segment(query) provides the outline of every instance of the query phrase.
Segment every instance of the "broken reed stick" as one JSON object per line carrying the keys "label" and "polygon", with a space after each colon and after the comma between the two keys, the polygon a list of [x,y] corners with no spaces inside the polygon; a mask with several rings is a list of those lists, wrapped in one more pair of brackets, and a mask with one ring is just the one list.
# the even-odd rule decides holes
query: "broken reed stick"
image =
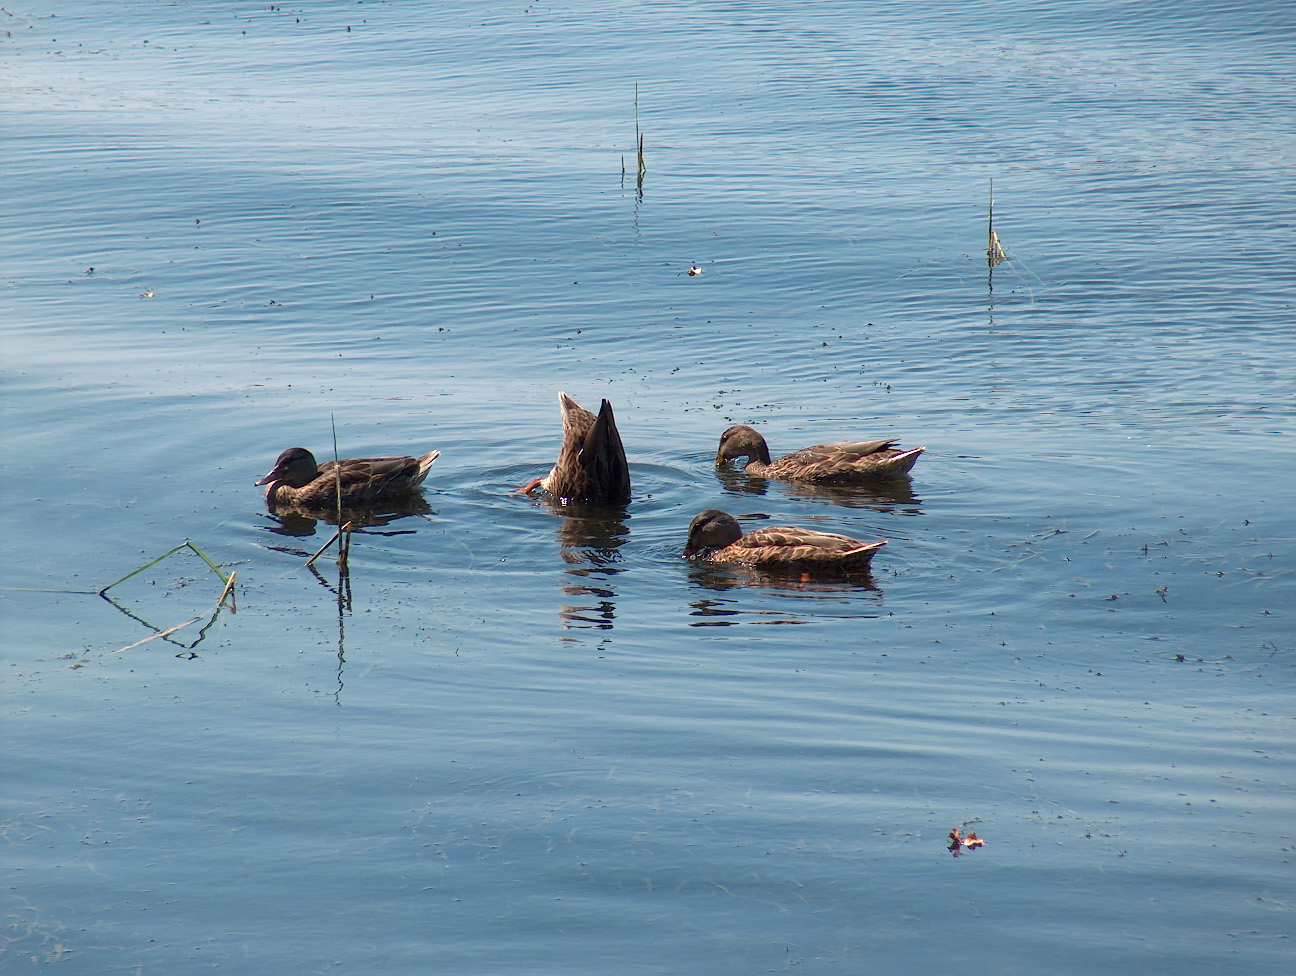
{"label": "broken reed stick", "polygon": [[[232,570],[227,578],[221,570],[205,553],[190,540],[186,541],[121,578],[97,591],[97,594],[133,618],[152,626],[131,613],[107,595],[110,589],[164,560],[182,549],[188,548],[200,557],[224,583],[223,591],[215,604],[215,611],[208,625],[216,619],[228,598],[230,613],[237,613],[234,596],[237,572]],[[196,617],[175,626],[164,630],[157,631],[148,637],[119,649],[111,653],[119,653],[158,638],[163,638],[203,618]]]}
{"label": "broken reed stick", "polygon": [[[331,422],[333,435],[336,512],[336,520],[339,528],[332,538],[340,538],[337,562],[341,572],[346,573],[348,563],[352,525],[350,521],[343,524],[342,519],[343,505],[341,480],[340,476],[341,468],[338,452],[335,419],[331,414]],[[306,564],[309,568],[318,556],[327,548],[328,544],[316,552]]]}
{"label": "broken reed stick", "polygon": [[324,545],[319,548],[307,561],[305,565],[311,568],[316,559],[326,551],[339,536],[342,530],[340,527],[333,534]]}
{"label": "broken reed stick", "polygon": [[232,594],[235,583],[237,572],[232,570],[224,589],[216,605],[218,608],[224,604],[227,597],[230,597],[229,608],[231,613],[237,613],[236,603]]}
{"label": "broken reed stick", "polygon": [[315,561],[336,541],[340,539],[338,560],[340,568],[344,568],[349,555],[350,543],[350,537],[353,531],[353,521],[348,521],[337,529],[327,541],[305,563],[305,567],[312,568]]}
{"label": "broken reed stick", "polygon": [[987,255],[989,267],[992,269],[1007,258],[997,235],[993,227],[993,181],[991,178],[989,192],[988,225],[988,238]]}

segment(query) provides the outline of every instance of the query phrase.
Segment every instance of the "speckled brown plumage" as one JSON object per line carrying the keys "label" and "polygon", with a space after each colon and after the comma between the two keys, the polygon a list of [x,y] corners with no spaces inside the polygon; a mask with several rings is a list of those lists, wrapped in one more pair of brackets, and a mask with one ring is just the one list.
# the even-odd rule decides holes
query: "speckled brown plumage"
{"label": "speckled brown plumage", "polygon": [[925,448],[898,449],[898,439],[881,439],[869,441],[843,441],[810,446],[772,461],[768,446],[763,436],[749,425],[734,425],[722,434],[716,457],[717,468],[734,458],[747,457],[746,474],[787,481],[826,484],[838,484],[901,477],[910,471]]}
{"label": "speckled brown plumage", "polygon": [[865,542],[847,536],[800,527],[780,526],[763,527],[745,534],[734,517],[715,508],[699,513],[691,522],[683,555],[689,558],[699,557],[716,563],[733,563],[774,569],[783,568],[802,570],[864,570],[868,568],[875,553],[885,545],[885,541]]}
{"label": "speckled brown plumage", "polygon": [[318,464],[310,451],[299,446],[281,452],[273,469],[255,484],[266,485],[266,504],[272,508],[277,504],[316,508],[336,506],[339,478],[342,505],[361,504],[385,497],[402,495],[416,490],[425,479],[432,464],[440,455],[440,451],[432,451],[419,457],[389,457],[344,459]]}

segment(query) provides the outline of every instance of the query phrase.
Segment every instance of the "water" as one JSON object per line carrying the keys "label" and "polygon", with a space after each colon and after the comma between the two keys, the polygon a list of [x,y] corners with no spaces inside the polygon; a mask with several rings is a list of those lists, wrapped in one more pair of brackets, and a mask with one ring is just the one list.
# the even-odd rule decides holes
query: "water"
{"label": "water", "polygon": [[[55,965],[63,972],[604,972],[908,971],[1278,973],[1290,956],[1293,417],[1293,29],[1284,4],[652,4],[486,7],[475,4],[125,5],[88,2],[3,10],[5,496],[9,506],[3,597],[5,972]],[[294,443],[330,454],[334,427],[344,455],[442,451],[418,511],[357,535],[347,579],[329,558],[302,568],[333,527],[271,518],[251,483]],[[690,517],[707,506],[887,540],[870,583],[792,582],[688,566],[678,556]],[[893,434],[929,449],[903,489],[833,496],[713,471],[718,434],[735,421],[761,428],[776,453],[828,438]],[[612,399],[631,460],[636,497],[624,511],[572,512],[511,494],[557,456],[559,388],[587,404]],[[213,613],[220,580],[187,548],[98,597],[93,593],[188,539],[236,578],[237,613]],[[988,277],[983,252],[989,181],[1010,260]],[[641,195],[634,184],[635,84],[649,170]],[[947,831],[975,829],[988,845],[951,858]]]}

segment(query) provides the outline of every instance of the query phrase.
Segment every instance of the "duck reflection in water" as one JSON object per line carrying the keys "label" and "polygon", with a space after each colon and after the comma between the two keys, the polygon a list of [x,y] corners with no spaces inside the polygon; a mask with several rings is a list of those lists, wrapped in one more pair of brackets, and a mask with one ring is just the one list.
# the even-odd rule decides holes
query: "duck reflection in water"
{"label": "duck reflection in water", "polygon": [[570,601],[560,607],[559,614],[565,628],[611,630],[615,621],[617,594],[613,584],[617,575],[623,572],[620,549],[629,535],[623,506],[598,506],[567,502],[549,506],[561,517],[557,531],[561,557],[567,565],[562,592]]}
{"label": "duck reflection in water", "polygon": [[[886,616],[887,612],[883,607],[883,593],[868,573],[833,578],[785,575],[730,566],[722,568],[698,567],[690,571],[691,582],[715,594],[690,600],[690,627],[722,627],[748,623],[770,625],[793,625],[808,624],[826,619],[872,619]],[[750,598],[724,598],[719,594],[739,591],[745,588],[757,589],[794,601],[781,606],[753,606]],[[852,602],[849,612],[838,612],[843,595],[848,595]],[[860,600],[867,602],[863,609],[859,605]]]}
{"label": "duck reflection in water", "polygon": [[[381,528],[397,520],[411,516],[425,516],[437,514],[421,494],[412,494],[393,498],[383,499],[369,504],[344,506],[341,512],[343,524],[350,522],[355,530]],[[274,524],[266,526],[270,531],[283,536],[308,537],[316,533],[318,521],[330,525],[338,525],[338,512],[336,507],[320,507],[291,503],[274,503],[269,506],[269,515]],[[413,529],[397,530],[395,534],[405,534]]]}
{"label": "duck reflection in water", "polygon": [[923,515],[922,500],[914,491],[912,479],[906,476],[870,483],[828,485],[785,482],[773,482],[764,478],[747,476],[743,470],[717,469],[717,475],[725,489],[736,494],[763,496],[770,494],[772,489],[787,497],[801,500],[826,502],[849,508],[869,509],[874,511],[907,515]]}

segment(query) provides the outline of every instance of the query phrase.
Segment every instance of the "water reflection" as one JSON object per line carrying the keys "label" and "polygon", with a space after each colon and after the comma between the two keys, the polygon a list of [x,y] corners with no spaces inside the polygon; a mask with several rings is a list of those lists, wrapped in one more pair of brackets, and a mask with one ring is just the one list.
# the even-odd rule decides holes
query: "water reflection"
{"label": "water reflection", "polygon": [[747,476],[743,471],[717,470],[717,476],[727,490],[737,494],[764,496],[773,488],[791,499],[821,501],[852,508],[864,508],[880,512],[907,515],[923,515],[922,500],[914,491],[912,479],[908,477],[850,484],[826,485],[773,481],[764,478]]}
{"label": "water reflection", "polygon": [[722,591],[752,587],[773,590],[783,590],[798,593],[824,593],[839,594],[850,591],[871,592],[881,595],[881,590],[871,572],[866,570],[836,571],[816,568],[813,572],[786,568],[777,569],[749,567],[733,563],[720,565],[693,566],[690,571],[690,582],[709,590]]}
{"label": "water reflection", "polygon": [[[691,627],[733,626],[742,623],[783,624],[804,624],[828,618],[841,619],[873,618],[885,615],[881,608],[883,593],[870,572],[864,571],[833,573],[815,572],[773,571],[728,564],[724,566],[696,566],[690,569],[690,583],[713,592],[690,602]],[[751,588],[760,589],[793,601],[786,607],[750,606],[748,601],[716,595]],[[840,607],[843,596],[866,600],[866,607],[835,613],[825,607],[827,600]]]}
{"label": "water reflection", "polygon": [[[385,526],[398,519],[416,515],[427,516],[436,514],[421,494],[413,494],[405,497],[377,500],[368,505],[344,507],[341,511],[342,524],[350,522],[355,530]],[[271,531],[284,536],[308,537],[316,533],[318,521],[328,525],[339,525],[337,508],[316,508],[297,505],[275,504],[267,515],[277,524],[266,526]],[[386,534],[406,534],[415,530],[409,529]]]}
{"label": "water reflection", "polygon": [[[385,530],[381,528],[403,518],[436,514],[420,494],[405,498],[381,500],[371,505],[345,507],[341,511],[343,529],[320,548],[312,550],[288,544],[266,544],[267,549],[300,558],[303,566],[334,599],[336,606],[337,638],[336,686],[332,696],[338,705],[344,685],[346,634],[346,622],[353,609],[353,598],[349,566],[350,543],[353,532],[371,536],[391,537],[415,534],[415,528]],[[338,524],[338,512],[279,504],[266,516],[272,522],[264,526],[266,531],[289,538],[308,538],[316,533],[318,521],[332,526]],[[319,567],[331,563],[336,566],[337,582],[332,582]],[[326,554],[335,544],[338,548],[335,557],[325,563]]]}
{"label": "water reflection", "polygon": [[611,630],[615,622],[617,594],[613,584],[617,575],[623,572],[620,549],[629,535],[624,507],[558,503],[550,501],[549,506],[561,517],[556,534],[560,547],[560,556],[567,565],[562,592],[571,602],[564,601],[558,612],[565,629],[588,629]]}
{"label": "water reflection", "polygon": [[[700,596],[691,602],[690,627],[732,626],[742,623],[783,624],[803,624],[826,618],[853,619],[881,616],[882,591],[869,571],[805,571],[746,567],[738,564],[712,565],[703,564],[690,567],[689,578],[693,585],[716,594],[747,589],[757,589],[795,601],[785,608],[751,607],[747,601],[710,595]],[[825,612],[825,600],[840,605],[843,595],[867,600],[868,608],[842,613]]]}
{"label": "water reflection", "polygon": [[200,615],[182,623],[165,629],[157,626],[104,592],[97,594],[104,600],[127,617],[143,625],[153,632],[152,636],[117,650],[125,650],[152,639],[160,639],[190,653],[176,656],[193,658],[197,656],[192,650],[204,640],[208,632],[218,619],[228,603],[234,613],[233,595],[231,590],[230,596],[221,598],[192,641],[187,642],[173,638],[171,635],[203,619]]}
{"label": "water reflection", "polygon": [[[332,583],[318,567],[328,546],[314,552],[287,545],[266,545],[269,550],[301,558],[303,566],[334,599],[336,606],[337,634],[337,656],[336,685],[333,696],[336,704],[340,704],[340,698],[344,685],[346,621],[353,609],[353,601],[348,557],[342,554],[333,560],[337,573],[337,583]],[[305,531],[284,531],[284,525],[265,526],[269,531],[285,535],[308,536],[313,534],[315,520],[295,513],[292,517],[305,519],[309,524]],[[343,532],[341,537],[331,540],[329,545],[336,544],[346,547],[343,551],[349,551],[349,532]],[[385,535],[408,534],[413,530],[403,530],[399,532],[367,533]],[[336,514],[329,520],[336,521]]]}

